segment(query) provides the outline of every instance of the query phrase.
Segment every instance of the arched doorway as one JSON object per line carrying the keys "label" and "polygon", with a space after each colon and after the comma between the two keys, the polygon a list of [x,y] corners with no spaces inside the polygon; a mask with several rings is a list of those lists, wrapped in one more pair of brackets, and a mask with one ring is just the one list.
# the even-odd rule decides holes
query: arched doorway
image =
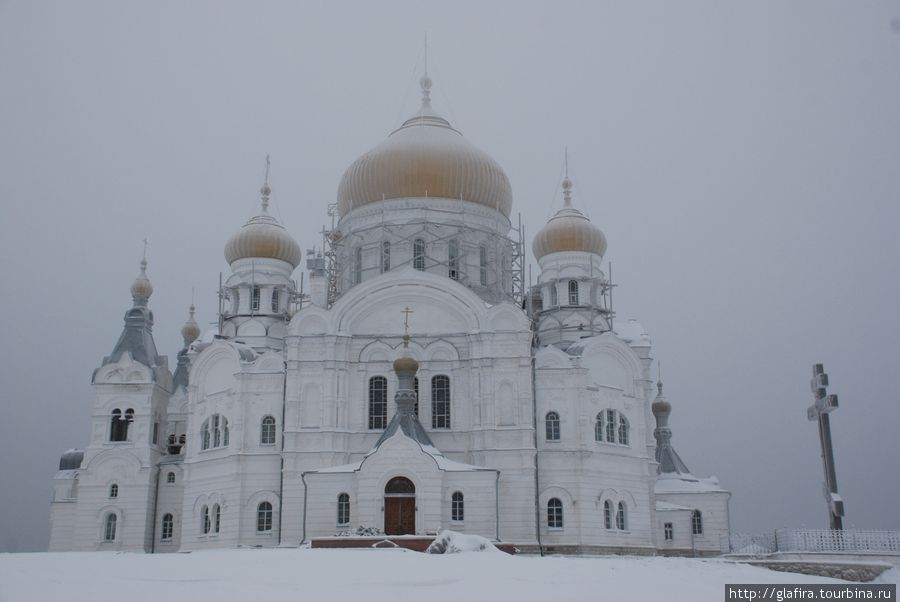
{"label": "arched doorway", "polygon": [[398,476],[390,479],[385,487],[384,502],[384,532],[389,535],[398,535],[415,534],[415,486],[408,478]]}

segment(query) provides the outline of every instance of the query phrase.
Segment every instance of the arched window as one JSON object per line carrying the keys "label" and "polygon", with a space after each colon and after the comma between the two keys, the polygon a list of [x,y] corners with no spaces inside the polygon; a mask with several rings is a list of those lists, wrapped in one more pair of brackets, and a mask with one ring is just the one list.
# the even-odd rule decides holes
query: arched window
{"label": "arched window", "polygon": [[553,282],[550,287],[550,306],[555,307],[559,305],[558,296],[558,292],[557,283]]}
{"label": "arched window", "polygon": [[578,282],[574,280],[568,280],[568,291],[569,305],[579,305],[579,299]]}
{"label": "arched window", "polygon": [[480,282],[481,286],[487,286],[488,282],[488,254],[486,245],[481,245],[479,249],[479,260]]}
{"label": "arched window", "polygon": [[220,518],[221,510],[219,504],[214,504],[212,508],[212,530],[215,534],[220,532]]}
{"label": "arched window", "polygon": [[117,498],[118,496],[118,486],[116,483],[114,483],[110,485],[109,496],[111,498]]}
{"label": "arched window", "polygon": [[626,417],[620,413],[619,416],[618,439],[618,443],[625,445],[629,445],[629,426],[628,421]]}
{"label": "arched window", "polygon": [[214,414],[203,422],[201,428],[201,449],[217,448],[229,445],[229,428],[227,418],[218,414]]}
{"label": "arched window", "polygon": [[673,523],[667,521],[664,525],[664,541],[672,541],[674,538],[674,532]]}
{"label": "arched window", "polygon": [[385,377],[380,376],[376,376],[369,379],[369,392],[368,425],[368,429],[385,429],[387,421],[387,381]]}
{"label": "arched window", "polygon": [[450,384],[449,377],[444,375],[439,375],[432,378],[432,428],[436,429],[443,428],[450,428]]}
{"label": "arched window", "polygon": [[272,522],[273,514],[272,503],[265,501],[258,504],[257,515],[257,532],[268,532],[272,530]]}
{"label": "arched window", "polygon": [[172,513],[167,513],[162,516],[161,533],[161,541],[170,541],[173,537],[174,523],[174,519]]}
{"label": "arched window", "polygon": [[255,312],[260,310],[260,304],[261,292],[259,286],[252,286],[251,303],[251,312]]}
{"label": "arched window", "polygon": [[462,492],[457,491],[452,494],[451,501],[451,521],[463,522],[464,518],[464,497]]}
{"label": "arched window", "polygon": [[560,422],[559,415],[555,412],[548,412],[545,419],[546,433],[546,440],[551,441],[556,441],[560,439]]}
{"label": "arched window", "polygon": [[563,503],[557,498],[552,498],[548,501],[547,510],[547,518],[548,528],[553,529],[563,529]]}
{"label": "arched window", "polygon": [[391,265],[391,243],[388,241],[382,241],[381,265],[381,269],[382,273],[389,272]]}
{"label": "arched window", "polygon": [[117,521],[117,516],[115,513],[111,513],[106,516],[104,523],[104,541],[109,542],[115,541],[116,537]]}
{"label": "arched window", "polygon": [[604,529],[612,529],[612,506],[610,501],[606,500],[604,503]]}
{"label": "arched window", "polygon": [[416,399],[414,407],[414,413],[418,418],[419,414],[419,381],[418,377],[414,377],[414,391],[416,395]]}
{"label": "arched window", "polygon": [[695,535],[701,535],[703,532],[703,526],[702,515],[699,510],[694,510],[692,514],[692,533]]}
{"label": "arched window", "polygon": [[205,504],[201,509],[201,528],[203,534],[208,534],[210,530],[211,526],[210,518],[209,509]]}
{"label": "arched window", "polygon": [[617,506],[616,519],[616,523],[617,529],[621,530],[625,530],[627,526],[626,508],[624,502],[620,501]]}
{"label": "arched window", "polygon": [[169,472],[167,475],[166,482],[169,484],[174,484],[176,479],[175,474],[174,472]]}
{"label": "arched window", "polygon": [[353,272],[352,276],[353,280],[352,284],[360,284],[362,277],[362,247],[356,247],[354,251]]}
{"label": "arched window", "polygon": [[271,301],[271,306],[272,312],[277,313],[280,308],[279,290],[276,288],[272,290]]}
{"label": "arched window", "polygon": [[110,433],[109,440],[113,442],[123,442],[128,440],[128,433],[129,425],[134,421],[134,409],[125,410],[124,415],[120,409],[114,409],[111,414],[110,423]]}
{"label": "arched window", "polygon": [[276,422],[273,416],[268,415],[262,418],[260,444],[263,445],[274,445],[276,441],[276,429],[275,431]]}
{"label": "arched window", "polygon": [[337,525],[345,525],[350,523],[350,501],[348,493],[342,493],[338,495],[337,502]]}
{"label": "arched window", "polygon": [[413,247],[413,267],[418,270],[425,270],[425,243],[424,239],[418,238],[414,240]]}
{"label": "arched window", "polygon": [[459,247],[459,241],[456,239],[451,239],[448,244],[448,274],[451,279],[458,280],[459,278],[459,256],[460,252]]}
{"label": "arched window", "polygon": [[614,410],[608,409],[606,412],[606,441],[611,443],[615,443],[616,427],[616,415]]}
{"label": "arched window", "polygon": [[603,412],[601,411],[596,415],[595,422],[595,430],[594,428],[595,441],[602,442],[603,440],[604,429],[603,418]]}

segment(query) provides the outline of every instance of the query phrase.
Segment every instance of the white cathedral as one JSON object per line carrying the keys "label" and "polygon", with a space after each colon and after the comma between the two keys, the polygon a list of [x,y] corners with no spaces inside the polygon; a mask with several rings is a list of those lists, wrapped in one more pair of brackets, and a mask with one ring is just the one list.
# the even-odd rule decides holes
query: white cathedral
{"label": "white cathedral", "polygon": [[603,232],[572,204],[572,181],[562,180],[564,205],[534,237],[532,249],[540,270],[537,286],[525,288],[523,230],[511,224],[512,190],[504,170],[430,107],[431,79],[423,76],[421,108],[381,143],[351,164],[342,177],[333,209],[339,219],[326,234],[324,251],[308,253],[306,291],[298,290],[294,276],[302,258],[299,245],[268,211],[270,187],[264,184],[259,211],[224,245],[230,274],[220,291],[218,329],[201,335],[191,306],[174,374],[154,344],[150,281],[143,260],[121,337],[93,374],[92,428],[86,448],[65,452],[53,481],[49,550],[114,550],[162,553],[213,548],[296,546],[363,526],[395,536],[450,529],[511,543],[525,552],[576,553],[715,554],[728,527],[728,493],[715,478],[694,477],[671,446],[670,406],[651,378],[651,342],[639,322],[614,320],[608,274],[601,269],[607,243]]}

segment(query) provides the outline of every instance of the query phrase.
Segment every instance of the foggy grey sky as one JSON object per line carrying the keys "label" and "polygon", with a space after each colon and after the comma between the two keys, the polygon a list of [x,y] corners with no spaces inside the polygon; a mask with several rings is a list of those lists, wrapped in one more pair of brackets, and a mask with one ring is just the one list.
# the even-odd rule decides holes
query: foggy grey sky
{"label": "foggy grey sky", "polygon": [[304,250],[316,244],[343,170],[417,109],[423,33],[428,32],[434,107],[505,168],[530,238],[557,207],[564,146],[568,146],[576,203],[606,233],[616,283],[615,308],[620,318],[638,317],[652,337],[673,411],[674,444],[695,474],[716,474],[732,492],[732,526],[740,532],[787,526],[827,527],[817,430],[806,418],[811,364],[823,361],[842,404],[832,419],[838,481],[851,527],[900,528],[900,444],[897,437],[900,318],[900,2],[614,2],[125,3],[109,2],[0,2],[0,252],[3,258],[0,370],[0,551],[46,549],[51,481],[61,452],[88,443],[92,371],[117,341],[146,236],[157,344],[173,366],[193,286],[201,324],[215,322],[217,273],[227,270],[222,247],[257,206],[266,153],[271,153],[274,210]]}

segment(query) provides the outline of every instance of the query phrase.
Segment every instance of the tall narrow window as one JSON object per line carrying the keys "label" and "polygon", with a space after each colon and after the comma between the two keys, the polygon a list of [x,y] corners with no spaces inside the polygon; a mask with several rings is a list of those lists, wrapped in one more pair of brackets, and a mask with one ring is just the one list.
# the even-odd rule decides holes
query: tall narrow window
{"label": "tall narrow window", "polygon": [[201,509],[201,528],[203,534],[209,534],[211,526],[209,510],[208,506],[204,505]]}
{"label": "tall narrow window", "polygon": [[213,443],[212,447],[220,447],[221,443],[221,435],[220,416],[216,413],[212,418]]}
{"label": "tall narrow window", "polygon": [[603,416],[603,412],[601,411],[596,415],[595,422],[595,427],[594,431],[595,437],[595,441],[603,442],[604,429]]}
{"label": "tall narrow window", "polygon": [[703,532],[703,526],[702,515],[699,510],[694,510],[692,514],[692,533],[695,535],[701,535]]}
{"label": "tall narrow window", "polygon": [[560,439],[560,424],[559,415],[555,412],[548,412],[545,419],[546,433],[546,440],[551,441],[556,441]]}
{"label": "tall narrow window", "polygon": [[209,419],[203,422],[201,429],[202,446],[202,450],[209,449],[210,445]]}
{"label": "tall narrow window", "polygon": [[385,429],[387,420],[387,381],[385,377],[377,376],[369,379],[369,392],[368,429]]}
{"label": "tall narrow window", "polygon": [[382,249],[381,256],[381,272],[384,273],[389,271],[391,266],[391,243],[388,241],[383,241],[381,249]]}
{"label": "tall narrow window", "polygon": [[172,513],[167,513],[163,515],[161,527],[161,541],[170,541],[173,537],[174,523],[174,519]]}
{"label": "tall narrow window", "polygon": [[448,273],[449,277],[455,280],[459,280],[459,253],[460,255],[459,242],[457,239],[451,239],[448,244]]}
{"label": "tall narrow window", "polygon": [[610,501],[606,500],[604,503],[604,529],[612,529],[612,506]]}
{"label": "tall narrow window", "polygon": [[261,429],[260,445],[274,445],[276,437],[276,422],[274,416],[265,416],[262,420]]}
{"label": "tall narrow window", "polygon": [[414,240],[413,247],[413,267],[418,270],[425,270],[425,243],[424,239],[418,238]]}
{"label": "tall narrow window", "polygon": [[259,286],[252,286],[251,305],[251,312],[255,312],[260,310],[260,306],[261,292]]}
{"label": "tall narrow window", "polygon": [[273,313],[279,312],[280,306],[279,291],[276,287],[272,290],[271,301],[271,309]]}
{"label": "tall narrow window", "polygon": [[579,305],[579,299],[578,282],[574,280],[570,280],[568,283],[568,287],[569,305]]}
{"label": "tall narrow window", "polygon": [[342,493],[338,495],[337,506],[337,525],[346,525],[350,523],[350,504],[349,495],[346,493]]}
{"label": "tall narrow window", "polygon": [[229,427],[227,419],[223,417],[222,419],[223,431],[223,441],[222,446],[229,446]]}
{"label": "tall narrow window", "polygon": [[615,443],[616,427],[616,415],[614,410],[608,409],[606,412],[606,441],[611,443]]}
{"label": "tall narrow window", "polygon": [[257,532],[268,532],[272,530],[272,524],[273,514],[272,503],[265,501],[258,505],[257,514]]}
{"label": "tall narrow window", "polygon": [[117,498],[118,496],[118,485],[114,482],[110,487],[109,493],[109,497],[112,498]]}
{"label": "tall narrow window", "polygon": [[104,541],[109,542],[115,541],[116,537],[117,520],[117,516],[115,513],[111,513],[106,516],[104,523]]}
{"label": "tall narrow window", "polygon": [[479,249],[479,260],[480,282],[481,286],[487,286],[488,282],[488,254],[486,245],[481,245]]}
{"label": "tall narrow window", "polygon": [[616,523],[617,529],[621,530],[625,530],[627,526],[626,508],[624,502],[620,501],[617,506],[616,519]]}
{"label": "tall narrow window", "polygon": [[550,305],[553,307],[557,307],[559,304],[557,283],[555,282],[551,284],[550,291]]}
{"label": "tall narrow window", "polygon": [[418,418],[419,414],[419,381],[418,377],[414,377],[414,391],[416,396],[416,400],[414,406],[414,413]]}
{"label": "tall narrow window", "polygon": [[563,528],[563,503],[557,498],[552,498],[548,501],[547,510],[547,520],[548,528],[555,529],[559,529]]}
{"label": "tall narrow window", "polygon": [[673,523],[669,522],[664,523],[664,537],[665,541],[672,541],[674,537]]}
{"label": "tall narrow window", "polygon": [[629,445],[629,426],[627,418],[623,415],[619,413],[618,443],[625,445]]}
{"label": "tall narrow window", "polygon": [[443,429],[450,428],[450,384],[449,377],[444,375],[440,375],[432,378],[432,428],[437,429]]}
{"label": "tall narrow window", "polygon": [[175,473],[170,471],[167,475],[167,484],[174,484],[176,479],[175,478]]}
{"label": "tall narrow window", "polygon": [[151,442],[155,446],[158,442],[159,424],[158,422],[154,422],[152,431]]}
{"label": "tall narrow window", "polygon": [[353,272],[353,284],[355,285],[360,283],[362,279],[362,247],[356,247],[354,251]]}
{"label": "tall narrow window", "polygon": [[451,503],[451,521],[461,522],[464,521],[464,497],[462,492],[457,491],[452,494]]}
{"label": "tall narrow window", "polygon": [[212,508],[212,530],[215,534],[220,532],[220,521],[221,509],[219,505],[215,504]]}

